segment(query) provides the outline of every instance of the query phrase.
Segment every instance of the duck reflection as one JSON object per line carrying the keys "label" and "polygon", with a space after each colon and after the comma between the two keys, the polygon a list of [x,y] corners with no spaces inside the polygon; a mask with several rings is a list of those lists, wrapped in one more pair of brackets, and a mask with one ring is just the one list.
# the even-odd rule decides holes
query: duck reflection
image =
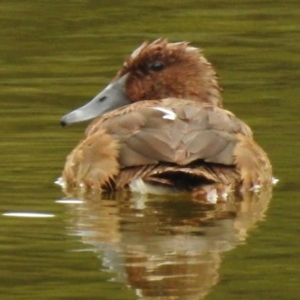
{"label": "duck reflection", "polygon": [[82,237],[82,242],[93,246],[94,251],[98,252],[104,270],[111,270],[112,279],[123,282],[135,291],[139,299],[203,299],[218,281],[219,277],[218,271],[222,260],[222,253],[232,249],[245,241],[248,231],[259,221],[263,219],[271,197],[271,188],[266,188],[256,192],[249,192],[240,197],[231,194],[226,201],[215,204],[201,203],[191,199],[184,195],[164,197],[154,196],[145,196],[122,193],[111,195],[102,195],[101,201],[98,195],[86,195],[84,200],[81,204],[74,206],[74,231]]}

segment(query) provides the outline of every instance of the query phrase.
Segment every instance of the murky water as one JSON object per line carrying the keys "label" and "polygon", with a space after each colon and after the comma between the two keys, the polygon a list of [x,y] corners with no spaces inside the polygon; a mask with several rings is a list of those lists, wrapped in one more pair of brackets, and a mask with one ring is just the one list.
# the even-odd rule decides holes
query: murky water
{"label": "murky water", "polygon": [[[79,1],[5,0],[0,3],[0,84],[1,134],[0,153],[1,163],[0,242],[0,299],[267,299],[299,299],[300,289],[299,252],[300,246],[299,233],[300,189],[298,181],[300,139],[299,134],[299,89],[300,8],[296,1],[209,1],[153,1],[145,3],[136,0],[126,4],[116,1]],[[85,102],[105,86],[114,75],[125,57],[145,39],[151,40],[167,36],[171,41],[187,40],[202,48],[219,73],[224,92],[225,105],[253,128],[256,138],[268,153],[274,165],[275,174],[280,180],[273,192],[266,190],[258,194],[250,194],[242,202],[231,200],[217,206],[196,204],[187,196],[161,198],[152,196],[144,197],[120,193],[80,202],[64,201],[64,194],[53,182],[60,174],[66,156],[82,136],[86,123],[62,129],[59,125],[61,115]],[[25,216],[6,215],[6,213],[31,213]]]}

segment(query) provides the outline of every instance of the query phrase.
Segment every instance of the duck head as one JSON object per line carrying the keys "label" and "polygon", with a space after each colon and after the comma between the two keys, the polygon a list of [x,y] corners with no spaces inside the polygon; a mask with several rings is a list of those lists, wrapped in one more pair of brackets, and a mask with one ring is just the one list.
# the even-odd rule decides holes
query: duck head
{"label": "duck head", "polygon": [[151,43],[145,42],[131,54],[131,55],[126,61],[114,80],[102,91],[97,95],[87,104],[69,113],[62,118],[61,123],[63,126],[73,123],[88,120],[102,115],[107,112],[134,102],[145,100],[157,100],[171,97],[184,99],[193,100],[218,106],[222,106],[221,96],[216,74],[211,65],[204,57],[201,53],[199,49],[189,46],[187,42],[171,43],[164,39],[160,39]]}

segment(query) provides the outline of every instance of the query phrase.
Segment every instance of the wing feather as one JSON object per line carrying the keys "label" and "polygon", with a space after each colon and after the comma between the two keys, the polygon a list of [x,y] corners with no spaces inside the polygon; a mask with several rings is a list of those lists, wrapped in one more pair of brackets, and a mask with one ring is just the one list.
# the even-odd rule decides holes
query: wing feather
{"label": "wing feather", "polygon": [[[92,130],[88,128],[87,133],[93,134],[96,129],[104,130],[118,140],[120,147],[120,155],[119,160],[121,167],[126,167],[150,164],[161,162],[175,163],[181,165],[187,164],[195,160],[203,160],[207,162],[230,165],[235,164],[233,150],[238,141],[237,134],[248,136],[252,137],[252,133],[248,126],[237,118],[231,113],[223,109],[206,104],[199,103],[192,101],[168,98],[160,101],[137,102],[129,106],[115,111],[106,115],[91,125]],[[158,106],[166,110],[171,110],[177,116],[173,119],[168,118],[164,118],[164,110],[159,110],[154,107]]]}

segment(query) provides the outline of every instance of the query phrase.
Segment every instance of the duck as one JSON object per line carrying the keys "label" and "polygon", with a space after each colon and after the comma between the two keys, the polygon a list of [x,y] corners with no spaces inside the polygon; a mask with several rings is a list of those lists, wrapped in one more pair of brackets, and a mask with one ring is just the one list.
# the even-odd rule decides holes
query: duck
{"label": "duck", "polygon": [[222,193],[232,190],[246,191],[259,186],[269,186],[272,182],[272,167],[266,152],[255,142],[251,128],[231,112],[223,108],[222,92],[217,74],[200,49],[192,46],[187,42],[170,42],[166,39],[159,39],[152,42],[145,42],[135,50],[126,60],[111,83],[85,105],[65,115],[61,120],[62,126],[93,119],[86,130],[83,138],[67,157],[62,176],[63,184],[69,188],[83,187],[87,189],[102,191],[130,190],[144,194],[151,193],[187,191],[194,193],[201,191],[207,194],[213,192]]}

